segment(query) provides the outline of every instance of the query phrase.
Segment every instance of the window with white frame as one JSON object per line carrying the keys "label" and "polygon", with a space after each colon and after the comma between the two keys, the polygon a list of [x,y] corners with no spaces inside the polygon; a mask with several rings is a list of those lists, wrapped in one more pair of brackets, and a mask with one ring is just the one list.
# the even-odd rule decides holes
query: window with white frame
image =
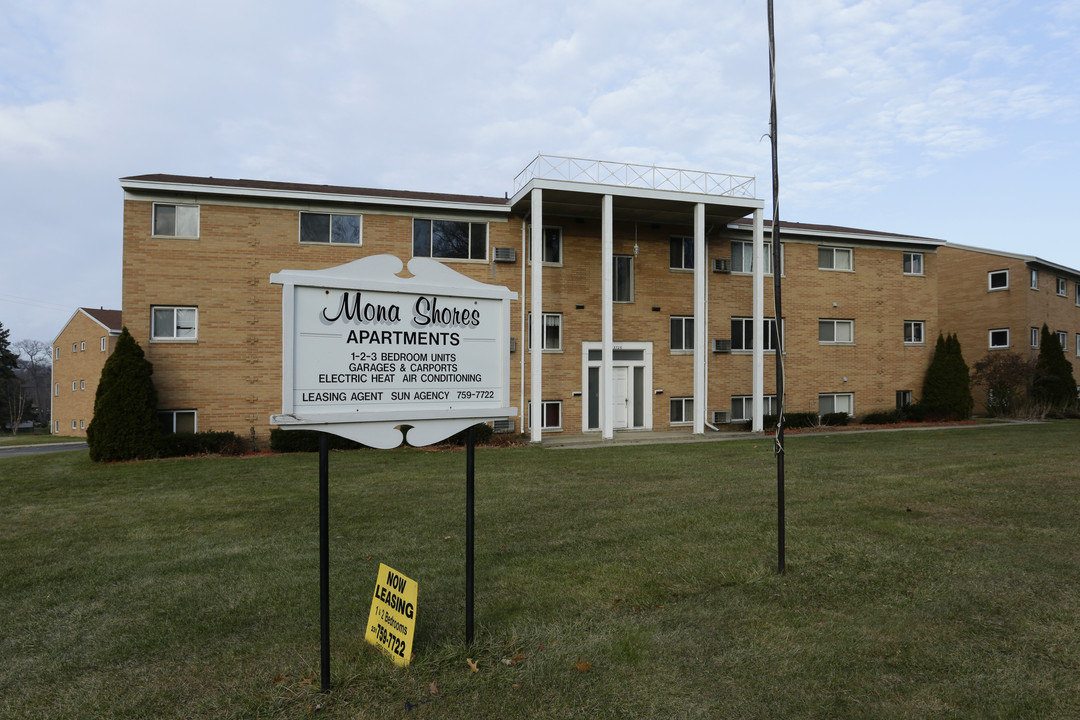
{"label": "window with white frame", "polygon": [[1057,295],[1064,297],[1068,296],[1067,295],[1067,282],[1065,278],[1061,277],[1056,278],[1057,291]]}
{"label": "window with white frame", "polygon": [[1077,357],[1080,357],[1080,333],[1077,333],[1074,338],[1075,342],[1075,353]]}
{"label": "window with white frame", "polygon": [[898,390],[896,393],[896,405],[897,409],[903,409],[913,404],[913,394],[911,390]]}
{"label": "window with white frame", "polygon": [[441,259],[472,260],[487,260],[488,223],[431,219],[413,219],[413,256]]}
{"label": "window with white frame", "polygon": [[80,428],[78,429],[83,430],[85,429],[85,420],[81,420],[79,422]]}
{"label": "window with white frame", "polygon": [[100,351],[105,352],[107,349],[107,336],[105,337],[101,337],[100,340]]}
{"label": "window with white frame", "polygon": [[924,275],[923,262],[923,252],[903,252],[903,273],[907,275]]}
{"label": "window with white frame", "polygon": [[153,207],[153,235],[162,237],[199,238],[200,212],[200,207],[196,205],[171,204],[155,203]]}
{"label": "window with white frame", "polygon": [[1009,333],[1009,329],[1005,328],[989,329],[989,349],[997,349],[1008,348],[1010,343]]}
{"label": "window with white frame", "polygon": [[1036,349],[1039,347],[1040,334],[1040,329],[1036,327],[1030,327],[1030,344],[1031,348]]}
{"label": "window with white frame", "polygon": [[59,390],[60,384],[55,382],[54,387],[54,396],[58,397],[59,395]]}
{"label": "window with white frame", "polygon": [[613,260],[613,302],[628,303],[633,302],[634,280],[634,259],[632,255],[614,255]]}
{"label": "window with white frame", "polygon": [[1075,304],[1080,307],[1080,281],[1074,284],[1075,290]]}
{"label": "window with white frame", "polygon": [[853,320],[847,319],[819,319],[819,343],[826,344],[849,344],[853,343]]}
{"label": "window with white frame", "polygon": [[[749,395],[732,396],[731,413],[731,421],[744,421],[752,419],[753,401],[753,396]],[[778,414],[777,395],[765,395],[763,398],[763,415],[774,415]]]}
{"label": "window with white frame", "polygon": [[309,212],[301,211],[299,215],[299,243],[341,244],[362,245],[362,216],[354,214],[344,214]]}
{"label": "window with white frame", "polygon": [[904,321],[904,344],[925,344],[925,321]]}
{"label": "window with white frame", "polygon": [[819,407],[818,414],[822,416],[834,413],[845,413],[850,416],[853,415],[853,393],[828,393],[826,394],[819,394]]}
{"label": "window with white frame", "polygon": [[[561,351],[561,313],[542,313],[542,350],[546,352]],[[527,324],[528,346],[530,351],[532,350],[531,333],[532,326],[531,312],[527,314]]]}
{"label": "window with white frame", "polygon": [[80,390],[85,390],[85,380],[80,380]]}
{"label": "window with white frame", "polygon": [[197,412],[194,410],[159,410],[157,414],[161,429],[164,434],[189,433],[195,433],[197,430]]}
{"label": "window with white frame", "polygon": [[1067,333],[1064,331],[1057,331],[1056,334],[1059,342],[1063,351],[1067,351]]}
{"label": "window with white frame", "polygon": [[1031,289],[1038,290],[1039,286],[1038,277],[1038,271],[1035,269],[1030,269],[1030,285]]}
{"label": "window with white frame", "polygon": [[77,422],[74,418],[72,421],[72,430],[76,430],[77,428]]}
{"label": "window with white frame", "polygon": [[694,318],[691,316],[672,316],[670,319],[670,349],[673,351],[692,351],[694,348]]}
{"label": "window with white frame", "polygon": [[85,351],[86,347],[86,345],[85,341],[81,341],[80,346],[80,351]]}
{"label": "window with white frame", "polygon": [[818,264],[819,269],[830,270],[851,271],[853,268],[852,258],[853,252],[852,248],[819,246],[818,251]]}
{"label": "window with white frame", "polygon": [[[561,415],[561,401],[543,401],[541,404],[541,430],[562,430]],[[526,421],[527,425],[527,429],[531,429],[532,415],[531,410],[532,406],[531,401],[527,404],[528,408]]]}
{"label": "window with white frame", "polygon": [[60,351],[60,347],[55,345],[54,350],[54,360],[58,360],[59,358]]}
{"label": "window with white frame", "polygon": [[151,327],[151,339],[157,341],[193,341],[197,339],[197,330],[198,312],[196,307],[188,306],[153,306],[152,310]]}
{"label": "window with white frame", "polygon": [[[744,241],[732,241],[731,246],[732,255],[731,270],[735,273],[751,273],[753,269],[753,243]],[[771,240],[763,243],[763,273],[767,275],[772,274],[773,257]],[[782,242],[780,246],[781,260],[781,273],[783,273],[784,265],[784,245]]]}
{"label": "window with white frame", "polygon": [[77,391],[77,381],[72,380],[72,390],[73,392]]}
{"label": "window with white frame", "polygon": [[[754,348],[753,336],[753,318],[741,317],[732,317],[731,322],[731,351],[748,351]],[[777,334],[775,318],[764,318],[763,329],[766,338],[764,347],[765,351],[775,351],[776,347]],[[781,331],[783,328],[783,323],[781,323]]]}
{"label": "window with white frame", "polygon": [[72,350],[73,353],[77,353],[78,351],[78,343],[76,342],[77,343],[73,343]]}
{"label": "window with white frame", "polygon": [[693,422],[693,397],[676,397],[670,399],[670,424],[674,425],[689,424]]}
{"label": "window with white frame", "polygon": [[[561,227],[543,226],[541,233],[541,245],[543,256],[543,265],[556,266],[562,266],[563,262],[563,236]],[[530,263],[532,258],[532,244],[528,243]]]}
{"label": "window with white frame", "polygon": [[988,291],[1009,289],[1009,270],[988,271]]}
{"label": "window with white frame", "polygon": [[691,236],[671,236],[669,242],[669,268],[673,270],[692,270],[694,267],[694,238]]}

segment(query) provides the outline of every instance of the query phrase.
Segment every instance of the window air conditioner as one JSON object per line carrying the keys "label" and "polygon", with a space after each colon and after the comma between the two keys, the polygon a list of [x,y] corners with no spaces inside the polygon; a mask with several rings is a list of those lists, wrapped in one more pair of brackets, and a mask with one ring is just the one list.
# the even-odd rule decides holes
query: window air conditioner
{"label": "window air conditioner", "polygon": [[723,424],[730,424],[730,411],[713,411],[712,416],[712,424],[716,425]]}
{"label": "window air conditioner", "polygon": [[492,424],[494,434],[495,433],[513,433],[516,421],[512,418],[506,418],[508,419],[494,420]]}
{"label": "window air conditioner", "polygon": [[722,338],[713,339],[713,353],[731,353],[731,343],[730,339]]}
{"label": "window air conditioner", "polygon": [[494,247],[494,262],[511,263],[516,262],[516,248],[510,247]]}
{"label": "window air conditioner", "polygon": [[723,259],[718,258],[713,260],[713,273],[730,273],[730,260],[725,258]]}

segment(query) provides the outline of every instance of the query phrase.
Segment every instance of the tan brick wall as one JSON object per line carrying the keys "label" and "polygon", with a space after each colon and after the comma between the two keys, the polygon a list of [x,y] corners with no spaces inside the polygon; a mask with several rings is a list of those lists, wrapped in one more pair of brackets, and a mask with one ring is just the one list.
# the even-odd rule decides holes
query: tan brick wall
{"label": "tan brick wall", "polygon": [[[116,339],[99,323],[80,311],[75,314],[58,336],[53,345],[53,384],[50,390],[52,397],[52,433],[65,436],[85,437],[87,428],[92,420],[95,395],[105,361],[114,348]],[[106,337],[106,351],[101,351],[101,340]]]}

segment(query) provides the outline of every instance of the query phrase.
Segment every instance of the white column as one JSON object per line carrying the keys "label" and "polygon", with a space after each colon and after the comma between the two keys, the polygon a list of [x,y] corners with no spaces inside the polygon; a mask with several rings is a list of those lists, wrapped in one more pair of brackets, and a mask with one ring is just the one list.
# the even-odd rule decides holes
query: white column
{"label": "white column", "polygon": [[763,209],[756,209],[753,215],[753,274],[752,278],[753,292],[753,332],[754,338],[752,356],[753,373],[752,382],[752,430],[760,433],[763,429],[763,407],[764,347],[765,343],[763,310],[764,306],[764,294]]}
{"label": "white column", "polygon": [[530,392],[531,404],[530,421],[531,425],[530,438],[531,442],[539,442],[542,438],[542,368],[544,328],[543,323],[542,276],[542,230],[543,226],[542,189],[534,188],[531,192],[531,277],[530,309],[531,313],[530,332],[532,346],[531,353],[531,371]]}
{"label": "white column", "polygon": [[693,434],[704,434],[707,398],[706,376],[707,348],[707,312],[706,301],[707,255],[705,245],[705,207],[702,202],[694,205],[694,373]]}
{"label": "white column", "polygon": [[612,401],[613,385],[612,370],[613,334],[613,195],[603,195],[602,201],[601,246],[602,279],[601,296],[602,328],[602,363],[600,371],[600,414],[602,439],[613,439],[613,422]]}

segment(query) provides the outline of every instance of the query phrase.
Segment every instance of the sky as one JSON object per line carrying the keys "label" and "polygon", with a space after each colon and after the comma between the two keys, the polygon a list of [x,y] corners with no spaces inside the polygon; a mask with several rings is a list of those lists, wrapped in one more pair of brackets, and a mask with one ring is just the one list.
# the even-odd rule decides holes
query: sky
{"label": "sky", "polygon": [[[0,322],[15,340],[52,341],[79,306],[121,309],[123,197],[119,177],[160,173],[502,196],[537,153],[757,176],[756,191],[771,216],[772,188],[769,113],[768,29],[766,0],[546,0],[542,2],[403,0],[184,0],[0,0]],[[1080,184],[1080,0],[775,0],[780,219],[906,234],[1025,254],[1080,270],[1080,244],[1070,221]]]}

